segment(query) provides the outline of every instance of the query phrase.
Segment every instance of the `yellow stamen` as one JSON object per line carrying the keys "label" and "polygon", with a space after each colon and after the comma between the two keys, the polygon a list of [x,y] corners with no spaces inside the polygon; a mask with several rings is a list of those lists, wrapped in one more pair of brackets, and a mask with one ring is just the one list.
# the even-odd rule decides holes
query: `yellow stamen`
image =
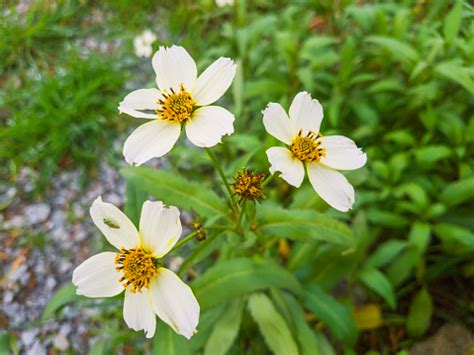
{"label": "yellow stamen", "polygon": [[321,146],[321,141],[319,138],[323,135],[317,134],[310,130],[306,136],[302,136],[302,130],[298,134],[293,140],[290,145],[290,149],[294,156],[300,160],[307,163],[314,162],[319,162],[321,158],[326,156],[326,149]]}
{"label": "yellow stamen", "polygon": [[195,108],[196,104],[192,99],[190,93],[186,90],[182,84],[180,84],[180,89],[177,93],[172,88],[170,89],[171,93],[164,89],[162,92],[164,99],[160,99],[156,102],[161,105],[161,108],[156,110],[156,112],[160,118],[168,121],[180,123],[184,122],[190,119]]}
{"label": "yellow stamen", "polygon": [[141,248],[137,248],[127,249],[121,248],[119,254],[117,254],[115,261],[117,271],[121,271],[123,275],[118,282],[122,282],[124,287],[131,285],[131,292],[141,292],[142,287],[149,288],[152,279],[158,272],[159,264],[158,259],[154,258],[150,253]]}

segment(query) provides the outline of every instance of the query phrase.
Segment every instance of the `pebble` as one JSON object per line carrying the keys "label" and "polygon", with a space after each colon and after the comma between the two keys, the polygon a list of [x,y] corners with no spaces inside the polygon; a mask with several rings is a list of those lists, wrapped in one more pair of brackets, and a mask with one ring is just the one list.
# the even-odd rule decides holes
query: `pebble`
{"label": "pebble", "polygon": [[50,206],[44,203],[37,203],[39,204],[35,204],[27,206],[24,211],[24,215],[28,224],[28,225],[33,226],[40,223],[44,222],[48,217],[50,213],[51,209]]}
{"label": "pebble", "polygon": [[62,333],[58,333],[54,338],[53,340],[53,344],[55,348],[61,351],[66,351],[69,347],[69,342],[66,335]]}

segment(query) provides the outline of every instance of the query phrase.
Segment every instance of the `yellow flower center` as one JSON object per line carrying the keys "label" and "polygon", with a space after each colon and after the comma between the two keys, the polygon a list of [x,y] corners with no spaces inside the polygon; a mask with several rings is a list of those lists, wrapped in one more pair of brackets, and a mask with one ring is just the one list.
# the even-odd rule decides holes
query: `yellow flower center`
{"label": "yellow flower center", "polygon": [[242,202],[247,199],[254,201],[263,198],[263,188],[261,185],[266,175],[263,173],[256,173],[251,172],[246,169],[244,169],[235,176],[235,182],[231,185],[234,191],[240,198],[239,202]]}
{"label": "yellow flower center", "polygon": [[117,271],[121,271],[123,274],[119,281],[122,282],[124,287],[131,285],[131,292],[141,292],[142,287],[149,288],[152,278],[157,275],[160,264],[157,258],[155,258],[148,252],[141,248],[137,248],[127,249],[121,248],[115,259],[116,269]]}
{"label": "yellow flower center", "polygon": [[173,122],[181,123],[191,118],[193,112],[197,104],[193,100],[190,94],[184,87],[181,83],[180,88],[178,92],[175,92],[173,88],[170,89],[171,93],[164,89],[162,92],[164,99],[160,99],[156,102],[161,105],[161,108],[156,110],[156,112],[160,118]]}
{"label": "yellow flower center", "polygon": [[294,156],[300,160],[307,163],[314,162],[319,162],[321,158],[326,156],[326,149],[321,146],[321,139],[320,141],[321,134],[317,134],[310,130],[306,136],[302,136],[302,130],[298,134],[293,140],[290,145],[290,149]]}

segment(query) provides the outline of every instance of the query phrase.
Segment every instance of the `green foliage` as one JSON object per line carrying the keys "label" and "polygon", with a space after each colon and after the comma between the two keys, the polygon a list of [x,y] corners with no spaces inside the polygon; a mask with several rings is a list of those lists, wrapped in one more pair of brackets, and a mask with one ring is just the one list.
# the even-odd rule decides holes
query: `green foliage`
{"label": "green foliage", "polygon": [[50,299],[46,307],[43,312],[42,319],[44,321],[50,317],[61,308],[66,305],[73,302],[84,299],[83,297],[76,294],[76,287],[71,283],[64,286],[55,292],[54,296]]}
{"label": "green foliage", "polygon": [[284,319],[276,311],[270,299],[265,295],[261,293],[257,293],[250,296],[248,303],[249,310],[253,318],[257,323],[261,332],[263,335],[267,344],[271,351],[277,355],[295,355],[299,353],[296,344]]}
{"label": "green foliage", "polygon": [[193,284],[193,289],[202,309],[205,309],[223,302],[227,302],[236,297],[255,291],[273,287],[288,289],[297,294],[301,292],[301,286],[295,277],[290,273],[275,263],[265,260],[253,260],[245,258],[236,258],[226,261],[222,261],[210,268],[199,278]]}
{"label": "green foliage", "polygon": [[407,319],[407,330],[411,336],[419,337],[424,334],[429,327],[432,315],[432,310],[433,306],[431,297],[428,291],[423,287],[414,297],[411,303],[409,313]]}
{"label": "green foliage", "polygon": [[204,217],[209,217],[217,215],[223,216],[227,216],[227,208],[225,202],[212,191],[195,182],[191,182],[175,173],[163,170],[158,170],[142,167],[135,168],[126,168],[122,170],[122,173],[129,182],[134,183],[137,189],[160,197],[166,204],[173,205],[194,210],[200,215]]}
{"label": "green foliage", "polygon": [[[156,46],[175,43],[186,47],[202,69],[220,55],[234,58],[239,67],[231,91],[220,101],[236,115],[235,133],[214,149],[228,179],[244,166],[268,172],[265,150],[276,142],[263,129],[260,112],[268,102],[280,102],[286,109],[297,92],[306,89],[324,106],[323,134],[342,134],[351,137],[369,154],[366,168],[346,173],[356,192],[354,211],[343,215],[328,208],[306,182],[297,190],[276,177],[267,186],[263,204],[247,205],[241,223],[234,224],[238,217],[224,197],[225,187],[214,179],[216,172],[202,150],[187,149],[181,141],[163,162],[167,169],[132,167],[121,170],[127,182],[127,214],[137,224],[142,201],[149,195],[200,217],[208,236],[204,241],[190,243],[181,255],[185,258],[178,274],[195,278],[191,283],[202,309],[199,331],[188,343],[160,321],[154,342],[153,353],[267,353],[336,354],[331,345],[343,343],[348,354],[374,350],[359,333],[350,311],[362,301],[356,294],[363,292],[363,302],[375,302],[383,315],[383,330],[371,329],[380,353],[394,352],[420,336],[434,332],[446,313],[436,300],[450,285],[429,295],[430,284],[459,275],[474,253],[474,148],[473,96],[474,91],[472,6],[465,1],[399,2],[238,1],[236,7],[217,8],[211,0],[172,2],[118,0],[92,5],[108,14],[104,34],[121,40],[120,51],[132,51],[131,37],[148,27],[160,34]],[[37,6],[24,17],[14,12],[0,19],[1,88],[1,157],[13,161],[14,169],[26,164],[41,170],[46,177],[64,166],[93,165],[118,130],[116,107],[123,95],[124,76],[135,78],[139,68],[136,60],[118,58],[79,51],[76,42],[89,33],[99,37],[98,28],[87,28],[79,16],[91,10],[87,1],[60,1],[57,8]],[[68,289],[59,291],[45,310],[44,318],[50,317],[63,305],[75,300]],[[386,334],[404,322],[408,336],[392,345]],[[144,339],[115,337],[111,351],[127,341],[140,348]],[[457,321],[472,322],[466,314]],[[454,300],[456,309],[466,300]]]}

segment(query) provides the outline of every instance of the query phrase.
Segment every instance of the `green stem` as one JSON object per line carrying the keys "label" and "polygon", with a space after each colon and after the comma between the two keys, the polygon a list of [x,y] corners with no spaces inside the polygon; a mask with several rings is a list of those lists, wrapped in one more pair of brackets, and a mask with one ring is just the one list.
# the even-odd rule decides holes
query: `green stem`
{"label": "green stem", "polygon": [[186,236],[178,242],[175,245],[171,250],[170,252],[174,251],[174,250],[179,248],[183,245],[190,241],[190,240],[194,239],[194,238],[197,233],[197,231],[194,231]]}
{"label": "green stem", "polygon": [[270,174],[263,182],[261,186],[262,188],[267,187],[265,186],[269,184],[267,183],[270,183],[273,178],[274,174]]}
{"label": "green stem", "polygon": [[236,211],[231,189],[227,179],[219,161],[218,160],[216,156],[212,151],[211,149],[207,148],[205,148],[206,151],[218,172],[226,189],[231,206],[231,208],[235,211]]}
{"label": "green stem", "polygon": [[243,218],[244,214],[246,214],[246,201],[244,201],[241,207],[239,216],[235,229],[238,230],[238,229],[241,225]]}

